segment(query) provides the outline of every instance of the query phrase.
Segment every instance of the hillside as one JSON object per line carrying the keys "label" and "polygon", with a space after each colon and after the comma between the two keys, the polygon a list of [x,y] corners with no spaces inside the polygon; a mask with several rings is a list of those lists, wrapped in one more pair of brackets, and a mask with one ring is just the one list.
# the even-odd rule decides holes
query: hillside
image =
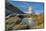
{"label": "hillside", "polygon": [[40,29],[44,28],[44,16],[42,15],[20,15],[21,16],[20,17],[18,17],[19,15],[17,16],[16,14],[16,16],[12,16],[8,17],[7,15],[6,19],[6,23],[5,23],[7,28],[10,30],[11,29],[30,29],[29,27],[28,25],[21,24],[22,19],[20,18],[22,16],[25,17],[32,17],[36,23],[37,24],[33,27],[31,29],[38,29],[36,28]]}

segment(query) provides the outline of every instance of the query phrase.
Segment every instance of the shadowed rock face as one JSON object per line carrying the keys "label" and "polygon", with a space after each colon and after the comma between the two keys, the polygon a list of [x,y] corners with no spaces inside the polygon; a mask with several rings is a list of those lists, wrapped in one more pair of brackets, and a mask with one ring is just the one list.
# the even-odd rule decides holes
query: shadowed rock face
{"label": "shadowed rock face", "polygon": [[6,9],[6,13],[5,11],[6,15],[6,16],[13,13],[20,14],[24,14],[24,12],[23,12],[19,9],[8,2],[7,2],[5,7]]}

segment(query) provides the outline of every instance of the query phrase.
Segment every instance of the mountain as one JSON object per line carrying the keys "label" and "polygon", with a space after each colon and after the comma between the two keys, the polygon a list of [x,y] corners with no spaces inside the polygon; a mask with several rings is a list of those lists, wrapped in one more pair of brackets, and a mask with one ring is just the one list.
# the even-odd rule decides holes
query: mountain
{"label": "mountain", "polygon": [[6,11],[5,9],[6,13],[5,11],[7,17],[8,15],[13,13],[18,14],[26,14],[20,10],[20,9],[15,6],[14,6],[8,2],[5,4]]}

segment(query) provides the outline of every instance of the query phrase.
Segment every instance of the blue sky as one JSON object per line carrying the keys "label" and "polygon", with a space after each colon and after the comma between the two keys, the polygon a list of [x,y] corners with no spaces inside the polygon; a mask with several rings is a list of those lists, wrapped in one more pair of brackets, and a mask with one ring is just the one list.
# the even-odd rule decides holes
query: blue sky
{"label": "blue sky", "polygon": [[37,13],[43,12],[44,8],[43,10],[44,6],[44,3],[38,2],[29,2],[17,1],[10,1],[10,3],[17,7],[22,11],[24,12],[29,11],[26,9],[30,6],[32,6],[34,12],[39,12]]}

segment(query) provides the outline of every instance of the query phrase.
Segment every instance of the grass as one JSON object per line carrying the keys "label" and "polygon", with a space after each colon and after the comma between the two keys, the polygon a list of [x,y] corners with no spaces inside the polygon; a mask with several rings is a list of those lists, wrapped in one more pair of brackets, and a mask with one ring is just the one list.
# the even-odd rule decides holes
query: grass
{"label": "grass", "polygon": [[[32,17],[36,21],[36,26],[34,28],[44,28],[44,16],[43,15],[23,15],[27,17]],[[23,26],[24,29],[24,26],[19,24],[16,24],[16,21],[19,19],[19,17],[15,16],[14,17],[6,17],[6,23],[9,23],[5,25],[9,25],[9,28],[12,27],[13,25],[17,27],[16,25],[18,25],[18,27]],[[10,23],[11,25],[9,25]],[[7,20],[9,20],[7,21]],[[13,23],[13,24],[12,24]],[[22,27],[21,27],[22,28]]]}

